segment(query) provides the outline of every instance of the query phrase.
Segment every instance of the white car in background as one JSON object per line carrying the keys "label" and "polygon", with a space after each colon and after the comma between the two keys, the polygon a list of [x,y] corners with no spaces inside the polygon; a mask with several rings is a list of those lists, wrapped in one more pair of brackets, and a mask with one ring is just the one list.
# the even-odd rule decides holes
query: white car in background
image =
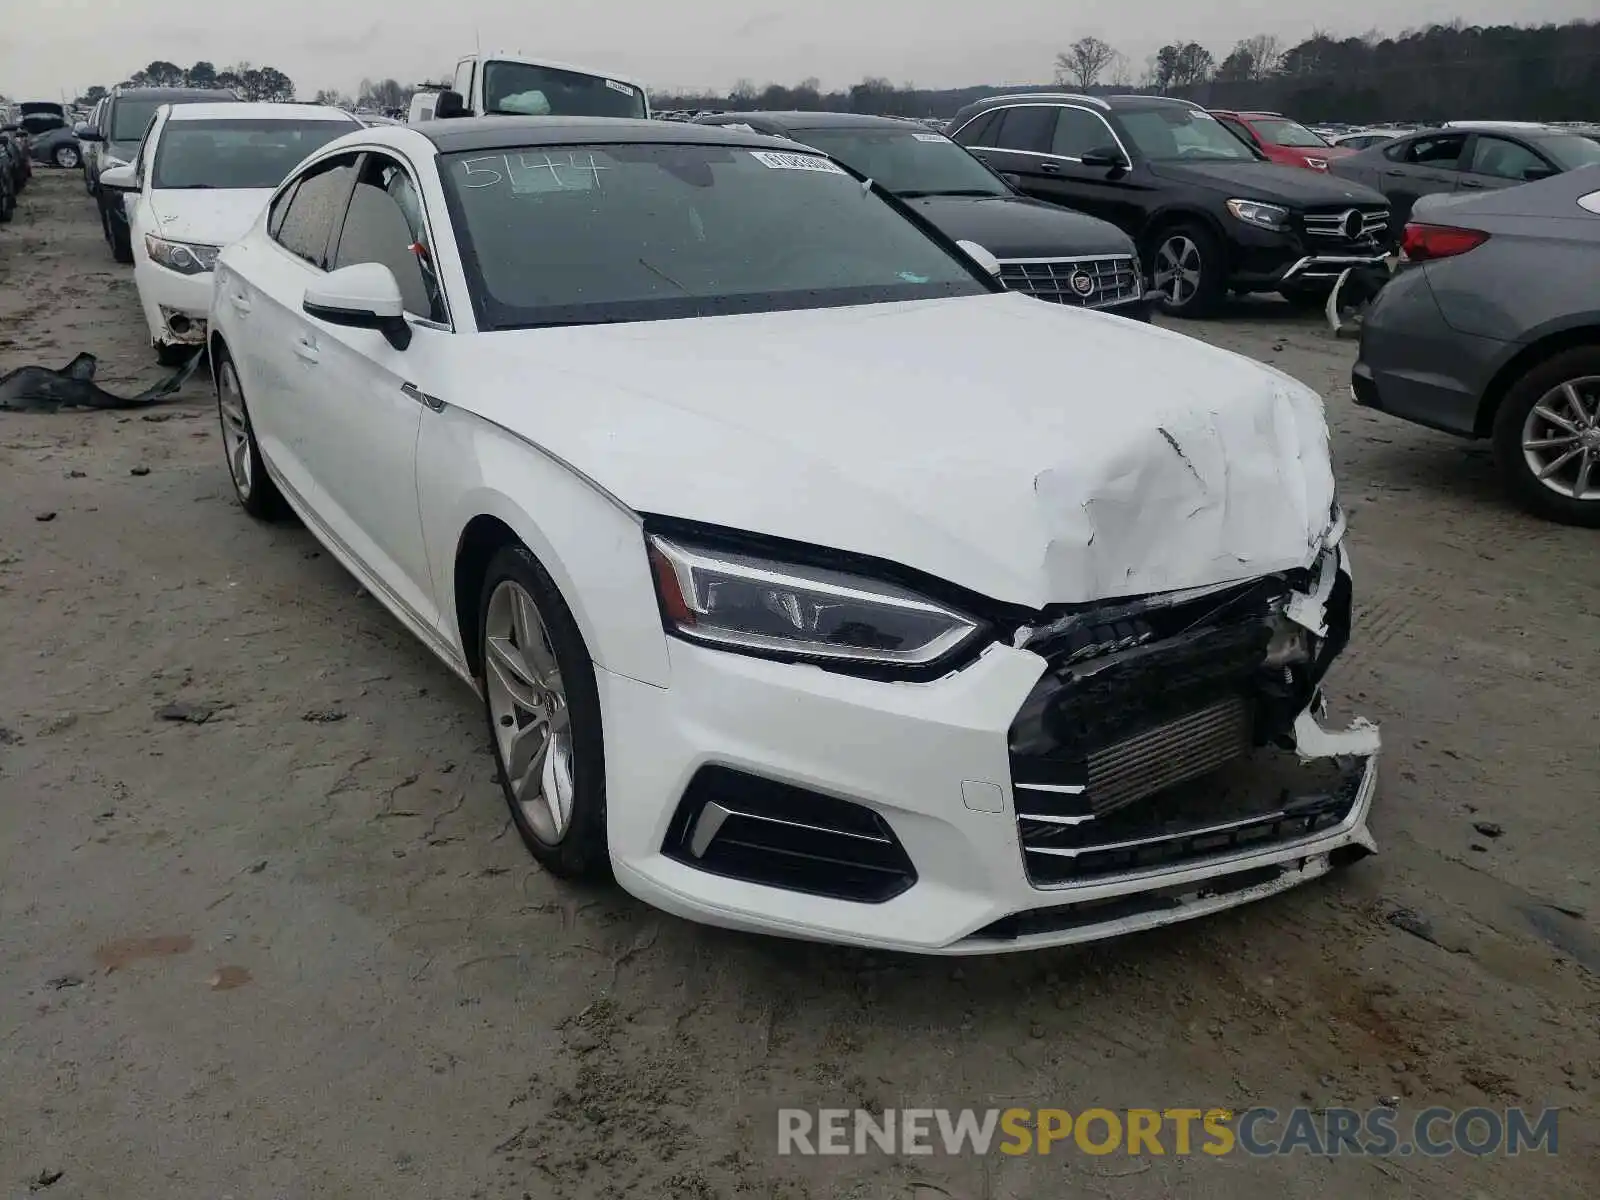
{"label": "white car in background", "polygon": [[635,896],[690,919],[776,934],[934,953],[979,953],[1087,940],[1191,917],[1282,891],[1369,851],[1377,729],[1322,730],[1320,680],[1348,636],[1351,590],[1321,398],[1275,369],[1169,331],[1006,292],[983,248],[952,242],[878,187],[815,151],[748,131],[643,120],[499,117],[363,130],[324,147],[282,186],[252,229],[219,256],[210,343],[228,466],[241,504],[263,519],[288,506],[356,577],[479,695],[512,821],[534,856],[557,876],[612,873]]}
{"label": "white car in background", "polygon": [[352,115],[332,107],[271,103],[202,103],[164,106],[157,110],[134,163],[102,172],[101,186],[122,190],[129,219],[136,285],[154,349],[162,363],[180,363],[205,344],[212,289],[212,270],[219,250],[249,228],[284,177],[307,155],[333,139],[362,126]]}

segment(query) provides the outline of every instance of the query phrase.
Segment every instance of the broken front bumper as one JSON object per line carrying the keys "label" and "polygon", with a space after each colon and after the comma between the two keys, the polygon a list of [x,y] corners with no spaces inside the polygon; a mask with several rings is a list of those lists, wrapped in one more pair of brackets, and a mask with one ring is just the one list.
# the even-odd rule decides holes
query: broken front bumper
{"label": "broken front bumper", "polygon": [[617,878],[628,891],[661,908],[698,921],[757,932],[925,953],[970,955],[1088,941],[1198,916],[1284,890],[1374,849],[1366,823],[1376,788],[1378,732],[1369,725],[1329,734],[1316,723],[1317,684],[1348,632],[1350,585],[1341,550],[1330,550],[1309,570],[1174,598],[1080,608],[990,647],[973,665],[931,684],[888,684],[671,641],[671,687],[662,689],[597,669],[606,734],[608,834]]}

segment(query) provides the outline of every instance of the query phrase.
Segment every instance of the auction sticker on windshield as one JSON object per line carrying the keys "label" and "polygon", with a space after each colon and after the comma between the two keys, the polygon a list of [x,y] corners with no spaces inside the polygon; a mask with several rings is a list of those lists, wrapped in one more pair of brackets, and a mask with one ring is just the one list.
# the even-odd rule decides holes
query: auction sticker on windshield
{"label": "auction sticker on windshield", "polygon": [[631,96],[634,90],[631,86],[614,80],[605,79],[605,86],[620,93]]}
{"label": "auction sticker on windshield", "polygon": [[915,133],[913,136],[915,140],[920,142],[937,143],[947,140],[944,135],[936,133]]}
{"label": "auction sticker on windshield", "polygon": [[847,175],[845,171],[827,159],[812,155],[765,151],[750,151],[753,158],[770,168],[820,172]]}

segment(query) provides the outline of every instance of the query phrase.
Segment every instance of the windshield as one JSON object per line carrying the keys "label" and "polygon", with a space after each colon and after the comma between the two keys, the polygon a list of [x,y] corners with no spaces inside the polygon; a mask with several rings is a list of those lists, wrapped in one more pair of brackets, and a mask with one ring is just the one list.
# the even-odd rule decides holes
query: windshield
{"label": "windshield", "polygon": [[643,93],[632,85],[598,76],[544,66],[507,61],[490,61],[484,68],[484,112],[496,114],[644,118],[648,111]]}
{"label": "windshield", "polygon": [[1600,164],[1600,144],[1588,137],[1572,134],[1544,136],[1533,139],[1535,145],[1563,170],[1571,170],[1588,165]]}
{"label": "windshield", "polygon": [[529,148],[491,154],[476,152],[441,156],[440,164],[481,323],[490,328],[666,319],[982,294],[991,290],[968,264],[839,167],[820,155],[708,145],[633,144]]}
{"label": "windshield", "polygon": [[1294,121],[1282,118],[1250,118],[1250,124],[1261,139],[1271,144],[1285,147],[1296,148],[1327,147],[1328,143],[1314,132]]}
{"label": "windshield", "polygon": [[829,128],[793,131],[799,141],[822,150],[897,195],[908,198],[933,195],[1008,195],[1005,185],[969,152],[941,134],[910,129],[878,128]]}
{"label": "windshield", "polygon": [[170,120],[163,128],[155,154],[152,173],[152,186],[157,189],[274,189],[303,158],[333,139],[361,127],[356,121],[271,119],[207,119],[203,120]]}
{"label": "windshield", "polygon": [[1158,108],[1122,111],[1117,115],[1124,132],[1144,157],[1151,160],[1234,161],[1259,161],[1259,155],[1208,113],[1187,107],[1163,106]]}
{"label": "windshield", "polygon": [[118,98],[112,107],[112,128],[106,133],[111,142],[137,142],[141,139],[152,116],[163,101],[154,99]]}

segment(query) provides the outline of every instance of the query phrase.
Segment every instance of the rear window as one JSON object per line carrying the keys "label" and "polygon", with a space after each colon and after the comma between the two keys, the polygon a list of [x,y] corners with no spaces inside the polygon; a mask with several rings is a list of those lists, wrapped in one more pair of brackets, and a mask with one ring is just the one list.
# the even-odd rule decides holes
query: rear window
{"label": "rear window", "polygon": [[490,61],[483,70],[484,112],[494,114],[643,118],[648,114],[644,94],[633,85],[604,77],[550,67],[509,61]]}
{"label": "rear window", "polygon": [[993,290],[971,265],[837,165],[820,155],[798,151],[753,150],[727,146],[637,144],[529,148],[442,155],[440,166],[480,315],[493,328],[662,319],[980,294]]}
{"label": "rear window", "polygon": [[1584,166],[1600,164],[1600,144],[1588,137],[1574,134],[1560,134],[1531,139],[1534,145],[1563,170],[1572,170]]}

